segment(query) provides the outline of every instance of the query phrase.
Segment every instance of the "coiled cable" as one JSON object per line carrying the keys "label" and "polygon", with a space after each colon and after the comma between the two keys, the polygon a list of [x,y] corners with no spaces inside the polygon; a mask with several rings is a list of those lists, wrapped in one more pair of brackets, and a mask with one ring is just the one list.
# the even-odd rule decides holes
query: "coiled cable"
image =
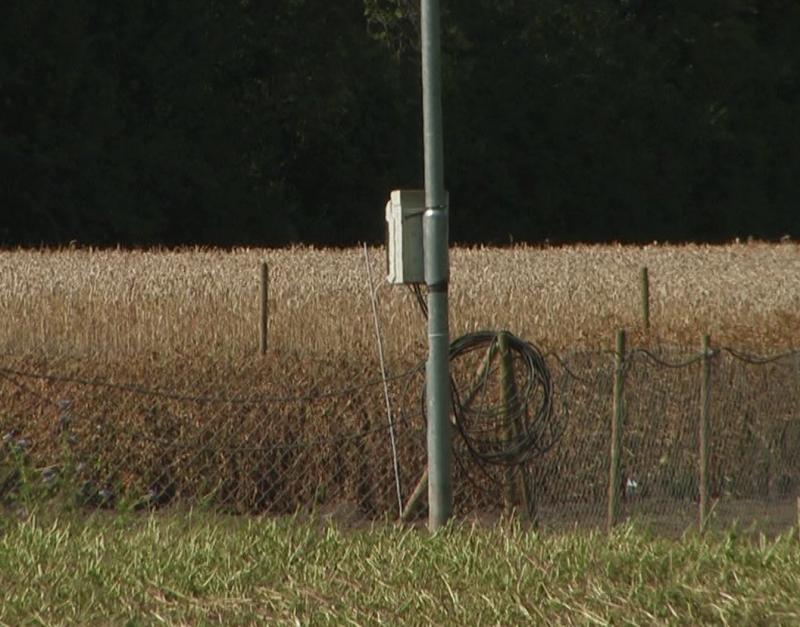
{"label": "coiled cable", "polygon": [[[472,459],[480,465],[523,465],[551,449],[563,434],[564,426],[553,414],[553,386],[550,373],[542,353],[536,346],[509,333],[484,330],[466,334],[453,341],[449,349],[452,409],[451,422]],[[427,410],[424,388],[421,398],[423,418]],[[481,354],[480,365],[475,374],[469,374]],[[506,355],[501,352],[501,336],[504,336]]]}
{"label": "coiled cable", "polygon": [[[507,332],[480,331],[459,337],[451,345],[450,349],[453,420],[472,457],[480,463],[498,465],[521,465],[544,453],[553,447],[563,432],[563,425],[555,423],[553,411],[553,388],[551,376],[541,351],[535,346]],[[459,379],[469,378],[458,365],[459,360],[472,353],[481,351],[484,355],[481,366],[473,383],[465,385]],[[501,335],[505,336],[507,355],[500,354]],[[504,367],[510,371],[503,375]]]}

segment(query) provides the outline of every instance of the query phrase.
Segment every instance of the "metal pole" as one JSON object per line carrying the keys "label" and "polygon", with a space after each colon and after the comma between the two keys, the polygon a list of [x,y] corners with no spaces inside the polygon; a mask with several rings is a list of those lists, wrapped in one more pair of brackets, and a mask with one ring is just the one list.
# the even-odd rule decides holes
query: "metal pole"
{"label": "metal pole", "polygon": [[444,525],[452,514],[451,443],[449,418],[450,406],[448,291],[449,269],[448,244],[448,210],[444,188],[441,85],[440,0],[421,0],[421,37],[422,59],[425,195],[426,210],[423,219],[424,271],[428,294],[428,329],[429,351],[426,372],[426,387],[428,470],[429,528],[434,531]]}

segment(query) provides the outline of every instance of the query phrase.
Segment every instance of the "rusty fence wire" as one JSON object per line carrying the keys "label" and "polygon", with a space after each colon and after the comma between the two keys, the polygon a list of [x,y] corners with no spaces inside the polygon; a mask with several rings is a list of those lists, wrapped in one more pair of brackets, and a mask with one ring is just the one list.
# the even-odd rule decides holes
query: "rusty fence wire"
{"label": "rusty fence wire", "polygon": [[[200,367],[185,358],[137,365],[109,362],[99,378],[96,366],[66,357],[47,359],[6,354],[0,362],[0,501],[6,504],[52,496],[79,507],[146,509],[183,506],[206,507],[229,513],[283,515],[307,511],[351,522],[397,519],[417,491],[422,497],[406,517],[409,522],[424,521],[425,435],[422,365],[391,372],[385,382],[375,369],[346,359],[308,360],[239,358]],[[457,429],[453,429],[455,507],[458,518],[493,521],[508,512],[509,484],[524,485],[517,511],[545,529],[598,528],[607,523],[614,355],[611,351],[552,354],[544,356],[551,382],[550,418],[561,426],[555,445],[517,464],[488,464],[477,458]],[[796,524],[800,479],[800,352],[761,357],[717,346],[712,351],[709,405],[708,488],[710,502],[707,526],[721,528],[736,524],[768,532],[780,532]],[[619,520],[633,519],[660,532],[679,534],[698,524],[702,354],[694,349],[663,347],[629,350],[625,356]],[[387,416],[384,385],[392,402]]]}

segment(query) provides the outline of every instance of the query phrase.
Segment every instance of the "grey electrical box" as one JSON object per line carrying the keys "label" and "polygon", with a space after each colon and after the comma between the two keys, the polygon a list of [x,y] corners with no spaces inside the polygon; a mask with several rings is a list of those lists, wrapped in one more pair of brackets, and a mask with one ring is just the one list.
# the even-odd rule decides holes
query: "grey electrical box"
{"label": "grey electrical box", "polygon": [[387,281],[393,284],[403,284],[424,283],[423,230],[423,215],[425,211],[425,194],[423,190],[393,190],[386,206],[387,236],[387,261],[388,269]]}

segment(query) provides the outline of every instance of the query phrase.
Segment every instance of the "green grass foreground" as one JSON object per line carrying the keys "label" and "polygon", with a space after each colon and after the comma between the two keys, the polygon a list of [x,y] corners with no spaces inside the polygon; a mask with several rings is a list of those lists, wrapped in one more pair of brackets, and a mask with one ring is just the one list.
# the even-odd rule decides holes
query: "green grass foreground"
{"label": "green grass foreground", "polygon": [[795,532],[770,541],[734,533],[704,538],[658,539],[632,527],[621,527],[610,539],[600,533],[535,534],[511,525],[490,528],[455,525],[438,534],[386,525],[365,529],[345,529],[317,521],[229,518],[207,514],[109,515],[35,514],[21,520],[5,513],[0,519],[0,622],[7,624],[254,624],[489,624],[552,623],[571,624],[738,623],[743,625],[800,623],[800,549]]}

